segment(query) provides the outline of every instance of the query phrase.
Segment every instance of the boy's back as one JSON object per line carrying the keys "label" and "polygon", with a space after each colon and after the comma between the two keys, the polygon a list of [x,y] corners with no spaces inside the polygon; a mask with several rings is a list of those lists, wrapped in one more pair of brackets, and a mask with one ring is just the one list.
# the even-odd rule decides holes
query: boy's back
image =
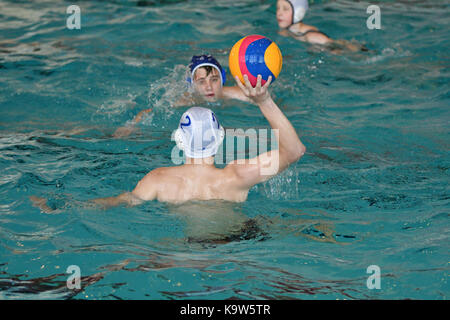
{"label": "boy's back", "polygon": [[146,200],[156,199],[159,201],[175,203],[193,200],[225,200],[235,202],[242,202],[247,199],[248,189],[239,186],[239,180],[231,166],[221,169],[217,168],[212,165],[206,165],[186,164],[186,165],[171,167],[164,167],[153,170],[140,181],[133,192],[133,194],[141,199]]}

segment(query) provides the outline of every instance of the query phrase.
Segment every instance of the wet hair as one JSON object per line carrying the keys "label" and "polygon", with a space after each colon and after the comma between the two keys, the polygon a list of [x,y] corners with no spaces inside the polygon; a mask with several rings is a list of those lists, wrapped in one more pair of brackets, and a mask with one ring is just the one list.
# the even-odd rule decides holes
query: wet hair
{"label": "wet hair", "polygon": [[[214,70],[218,71],[217,72],[219,71],[215,68],[209,65],[205,65],[207,66],[202,66],[198,68],[195,72],[199,71],[197,70],[203,68],[204,68],[206,72],[206,76],[207,76]],[[195,74],[194,75],[195,77]]]}

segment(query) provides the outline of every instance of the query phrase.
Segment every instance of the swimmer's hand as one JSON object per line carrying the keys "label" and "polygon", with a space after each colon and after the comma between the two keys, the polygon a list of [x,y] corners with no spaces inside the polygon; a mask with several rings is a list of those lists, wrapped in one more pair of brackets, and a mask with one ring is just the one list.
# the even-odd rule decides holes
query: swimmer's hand
{"label": "swimmer's hand", "polygon": [[29,198],[32,203],[32,204],[34,207],[38,207],[43,213],[52,214],[50,213],[55,213],[56,210],[51,208],[47,203],[47,199],[40,197],[34,196],[30,196]]}
{"label": "swimmer's hand", "polygon": [[332,53],[337,54],[341,54],[346,51],[349,52],[358,52],[362,51],[365,52],[369,51],[365,46],[361,44],[356,42],[352,42],[345,40],[334,40],[332,44],[336,47],[331,50]]}
{"label": "swimmer's hand", "polygon": [[341,46],[345,49],[351,52],[355,52],[360,51],[361,47],[360,45],[357,45],[349,41],[345,40],[335,40],[335,43]]}
{"label": "swimmer's hand", "polygon": [[140,111],[132,121],[132,124],[127,126],[121,127],[120,127],[114,132],[113,137],[116,138],[120,138],[129,136],[129,135],[135,131],[136,131],[135,125],[140,122],[141,122],[144,116],[149,113],[152,112],[153,108],[151,108]]}
{"label": "swimmer's hand", "polygon": [[236,75],[235,80],[237,84],[247,98],[254,103],[258,105],[272,99],[271,98],[268,88],[272,80],[272,76],[269,77],[266,83],[262,87],[261,84],[262,76],[258,75],[257,79],[257,83],[255,87],[252,87],[247,75],[244,76],[245,87]]}
{"label": "swimmer's hand", "polygon": [[120,127],[114,132],[113,137],[116,138],[120,138],[129,136],[132,133],[137,129],[133,126],[123,126],[125,127]]}
{"label": "swimmer's hand", "polygon": [[143,201],[132,193],[128,192],[127,192],[115,197],[100,198],[91,200],[91,201],[97,205],[99,205],[103,208],[106,209],[124,204],[131,207],[131,206],[135,206],[140,204],[144,202]]}

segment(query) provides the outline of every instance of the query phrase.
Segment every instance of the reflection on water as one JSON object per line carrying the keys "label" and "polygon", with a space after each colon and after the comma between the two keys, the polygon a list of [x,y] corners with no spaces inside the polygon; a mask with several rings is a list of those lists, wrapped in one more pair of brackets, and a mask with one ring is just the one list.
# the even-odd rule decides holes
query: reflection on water
{"label": "reflection on water", "polygon": [[67,274],[56,274],[45,277],[28,279],[22,275],[10,276],[3,276],[0,279],[0,299],[18,299],[43,300],[47,299],[51,300],[60,299],[69,299],[75,297],[80,293],[82,289],[97,282],[103,278],[104,273],[98,273],[88,276],[81,277],[80,281],[84,286],[80,289],[68,289],[66,280],[68,276]]}

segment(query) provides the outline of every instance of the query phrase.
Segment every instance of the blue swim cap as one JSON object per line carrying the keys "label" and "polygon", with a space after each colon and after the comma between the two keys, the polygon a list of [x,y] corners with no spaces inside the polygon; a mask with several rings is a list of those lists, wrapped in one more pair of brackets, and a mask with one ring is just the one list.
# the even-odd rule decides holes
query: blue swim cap
{"label": "blue swim cap", "polygon": [[211,55],[202,55],[198,56],[193,56],[189,65],[190,73],[190,77],[187,78],[188,82],[192,83],[195,71],[200,67],[206,66],[210,66],[213,67],[218,70],[222,81],[222,85],[225,85],[226,79],[226,72],[222,67],[218,61]]}

